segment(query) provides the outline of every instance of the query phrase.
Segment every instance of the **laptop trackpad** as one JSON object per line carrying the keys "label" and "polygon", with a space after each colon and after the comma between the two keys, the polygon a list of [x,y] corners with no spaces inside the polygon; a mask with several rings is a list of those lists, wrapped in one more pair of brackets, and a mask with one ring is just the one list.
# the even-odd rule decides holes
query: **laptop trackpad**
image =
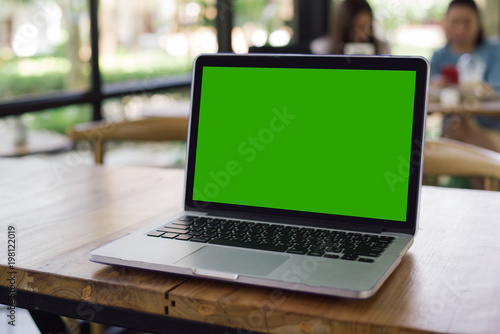
{"label": "laptop trackpad", "polygon": [[205,246],[185,257],[174,264],[185,267],[206,269],[212,271],[218,271],[226,273],[230,273],[255,276],[266,276],[291,257],[287,255],[268,253],[263,253],[256,251],[235,248],[231,249],[214,246]]}

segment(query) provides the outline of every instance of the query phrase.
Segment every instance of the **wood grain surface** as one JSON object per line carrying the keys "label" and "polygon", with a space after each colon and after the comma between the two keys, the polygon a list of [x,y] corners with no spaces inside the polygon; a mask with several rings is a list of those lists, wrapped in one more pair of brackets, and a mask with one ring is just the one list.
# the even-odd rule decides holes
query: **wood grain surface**
{"label": "wood grain surface", "polygon": [[491,101],[481,101],[474,99],[469,101],[465,101],[464,104],[456,107],[443,107],[440,103],[434,102],[428,103],[428,113],[456,114],[467,116],[500,116],[500,100],[496,99]]}
{"label": "wood grain surface", "polygon": [[8,272],[6,248],[8,225],[16,228],[16,252],[17,288],[38,293],[175,317],[240,328],[242,332],[253,331],[282,333],[500,333],[500,283],[500,193],[493,192],[423,187],[420,227],[414,244],[399,266],[375,296],[367,300],[353,300],[199,279],[189,279],[182,276],[92,263],[88,259],[88,251],[99,245],[139,228],[181,208],[184,171],[141,168],[117,168],[71,165],[67,163],[49,164],[0,159],[0,250],[0,285],[7,285]]}

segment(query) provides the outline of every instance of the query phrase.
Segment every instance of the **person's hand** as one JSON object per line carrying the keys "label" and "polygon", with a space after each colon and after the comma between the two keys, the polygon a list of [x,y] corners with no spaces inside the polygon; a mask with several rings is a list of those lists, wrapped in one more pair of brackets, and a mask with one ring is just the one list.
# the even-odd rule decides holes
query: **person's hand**
{"label": "person's hand", "polygon": [[494,89],[490,84],[486,82],[482,82],[482,83],[476,86],[475,91],[475,95],[479,97],[490,97],[495,94],[495,90]]}
{"label": "person's hand", "polygon": [[481,99],[485,99],[489,98],[495,94],[495,90],[494,89],[489,83],[485,82],[480,82],[482,83],[471,83],[465,84],[460,86],[460,89],[461,93],[467,96],[474,96],[477,98]]}

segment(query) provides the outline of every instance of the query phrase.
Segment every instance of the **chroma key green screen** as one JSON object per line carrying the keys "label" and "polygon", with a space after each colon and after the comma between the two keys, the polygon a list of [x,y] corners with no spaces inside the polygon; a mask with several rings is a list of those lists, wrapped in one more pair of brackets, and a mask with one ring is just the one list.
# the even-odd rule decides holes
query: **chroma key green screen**
{"label": "chroma key green screen", "polygon": [[273,68],[222,67],[203,67],[193,195],[194,200],[221,203],[400,221],[406,221],[412,127],[416,75],[414,71]]}

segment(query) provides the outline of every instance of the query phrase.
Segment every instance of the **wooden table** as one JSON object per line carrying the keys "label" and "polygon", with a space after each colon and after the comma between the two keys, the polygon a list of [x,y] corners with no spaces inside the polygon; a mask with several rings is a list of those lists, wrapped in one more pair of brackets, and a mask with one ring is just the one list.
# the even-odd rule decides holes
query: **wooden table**
{"label": "wooden table", "polygon": [[65,166],[59,163],[47,164],[26,163],[13,160],[0,160],[0,286],[0,302],[8,304],[9,269],[7,255],[8,226],[15,226],[15,264],[16,300],[19,307],[32,308],[87,320],[108,323],[155,332],[174,330],[217,332],[330,333],[500,333],[500,193],[493,192],[423,187],[420,228],[415,243],[400,265],[376,295],[368,300],[353,300],[197,279],[189,279],[183,276],[91,263],[86,256],[89,250],[181,208],[183,177],[183,170]]}
{"label": "wooden table", "polygon": [[493,116],[497,117],[500,116],[500,100],[497,99],[488,101],[479,101],[475,99],[469,99],[471,100],[466,100],[460,105],[456,107],[451,108],[443,107],[440,103],[436,102],[428,102],[428,114],[439,113],[448,115],[455,114],[477,116]]}

